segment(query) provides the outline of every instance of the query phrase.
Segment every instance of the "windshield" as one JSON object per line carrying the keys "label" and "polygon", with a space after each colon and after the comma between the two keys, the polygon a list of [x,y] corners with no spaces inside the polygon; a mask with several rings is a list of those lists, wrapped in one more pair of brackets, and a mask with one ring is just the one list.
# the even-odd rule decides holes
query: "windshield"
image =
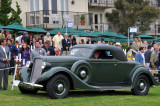
{"label": "windshield", "polygon": [[92,49],[86,48],[75,48],[71,50],[69,54],[71,56],[78,56],[89,57],[91,55],[92,51]]}

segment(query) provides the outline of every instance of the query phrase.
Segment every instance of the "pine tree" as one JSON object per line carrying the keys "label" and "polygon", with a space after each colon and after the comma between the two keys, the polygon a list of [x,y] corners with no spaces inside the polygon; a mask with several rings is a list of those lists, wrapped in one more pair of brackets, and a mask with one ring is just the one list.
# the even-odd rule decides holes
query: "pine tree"
{"label": "pine tree", "polygon": [[22,23],[22,19],[20,18],[21,10],[19,5],[17,1],[16,3],[16,8],[17,8],[16,12],[13,8],[12,13],[12,15],[10,21],[11,21],[10,25],[11,24],[15,22],[17,22],[22,25],[21,21]]}
{"label": "pine tree", "polygon": [[12,10],[11,6],[12,0],[1,0],[0,5],[0,24],[4,26],[7,25],[9,25],[10,21],[9,14],[10,14]]}
{"label": "pine tree", "polygon": [[118,25],[120,29],[119,32],[126,34],[127,34],[128,28],[134,26],[138,26],[140,31],[143,32],[150,30],[150,24],[154,22],[159,16],[160,11],[155,7],[149,5],[149,1],[147,0],[117,0],[115,3],[115,8],[117,9],[112,10],[112,13],[106,13],[106,16],[108,20],[116,25]]}

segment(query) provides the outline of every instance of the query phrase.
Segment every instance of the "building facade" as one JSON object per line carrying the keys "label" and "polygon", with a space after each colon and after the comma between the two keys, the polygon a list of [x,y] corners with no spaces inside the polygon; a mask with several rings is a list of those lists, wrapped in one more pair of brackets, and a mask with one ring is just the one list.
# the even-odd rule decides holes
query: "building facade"
{"label": "building facade", "polygon": [[[48,30],[56,28],[61,28],[65,26],[68,22],[73,23],[73,28],[77,29],[92,30],[97,30],[103,31],[107,29],[108,27],[107,20],[105,16],[105,12],[107,11],[111,11],[112,8],[114,8],[114,4],[115,0],[12,0],[13,1],[12,6],[14,8],[16,4],[16,1],[18,2],[22,10],[21,17],[23,21],[22,22],[25,27],[32,27],[39,26],[45,29],[49,29]],[[82,17],[83,17],[85,22],[83,25],[81,22]]]}
{"label": "building facade", "polygon": [[[23,26],[27,27],[31,27],[39,26],[47,30],[49,30],[57,28],[62,28],[68,24],[66,23],[72,23],[74,29],[82,29],[90,31],[93,31],[98,30],[102,32],[107,31],[110,24],[105,16],[106,11],[107,12],[111,12],[114,8],[114,4],[116,0],[12,0],[12,7],[15,8],[16,6],[16,1],[18,2],[20,6],[22,11],[21,15]],[[160,33],[160,20],[155,21],[157,22],[151,24],[151,30],[146,32],[148,33],[146,34],[153,35],[159,35]],[[160,4],[157,0],[150,0],[150,5],[158,6],[156,7],[159,8]],[[115,32],[118,31],[118,30],[119,29],[114,26],[112,26],[112,27]],[[82,23],[82,18],[86,21]]]}

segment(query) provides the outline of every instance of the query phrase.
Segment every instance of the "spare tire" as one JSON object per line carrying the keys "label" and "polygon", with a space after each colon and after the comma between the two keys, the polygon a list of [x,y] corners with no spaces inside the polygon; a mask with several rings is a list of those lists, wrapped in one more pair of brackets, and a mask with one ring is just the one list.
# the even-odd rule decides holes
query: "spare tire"
{"label": "spare tire", "polygon": [[83,60],[82,60],[75,62],[72,67],[71,70],[82,80],[86,83],[88,83],[90,81],[91,77],[91,72],[92,68],[90,64],[87,62]]}

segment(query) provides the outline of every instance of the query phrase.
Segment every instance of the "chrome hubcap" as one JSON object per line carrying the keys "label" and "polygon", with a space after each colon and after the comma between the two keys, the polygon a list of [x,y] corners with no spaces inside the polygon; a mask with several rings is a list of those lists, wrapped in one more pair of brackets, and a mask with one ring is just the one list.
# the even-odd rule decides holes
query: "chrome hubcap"
{"label": "chrome hubcap", "polygon": [[140,83],[140,88],[142,91],[145,87],[145,84],[144,83]]}
{"label": "chrome hubcap", "polygon": [[83,69],[80,73],[80,75],[83,79],[84,78],[86,77],[86,73]]}
{"label": "chrome hubcap", "polygon": [[57,88],[59,92],[62,92],[64,88],[63,84],[58,84]]}

